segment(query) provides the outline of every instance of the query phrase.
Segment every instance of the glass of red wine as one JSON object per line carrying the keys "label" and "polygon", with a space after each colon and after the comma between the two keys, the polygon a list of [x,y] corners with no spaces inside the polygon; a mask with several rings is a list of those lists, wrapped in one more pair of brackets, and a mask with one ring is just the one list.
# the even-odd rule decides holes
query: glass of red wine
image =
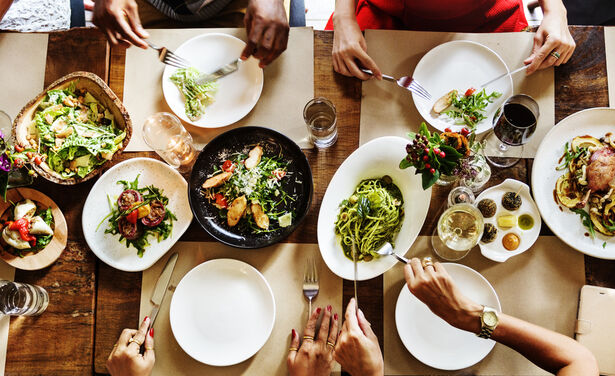
{"label": "glass of red wine", "polygon": [[539,115],[539,107],[536,101],[528,95],[520,94],[508,98],[501,107],[496,112],[493,119],[494,128],[487,138],[485,149],[485,153],[488,160],[492,165],[505,168],[510,167],[517,163],[520,159],[523,151],[523,145],[529,141],[536,128]]}

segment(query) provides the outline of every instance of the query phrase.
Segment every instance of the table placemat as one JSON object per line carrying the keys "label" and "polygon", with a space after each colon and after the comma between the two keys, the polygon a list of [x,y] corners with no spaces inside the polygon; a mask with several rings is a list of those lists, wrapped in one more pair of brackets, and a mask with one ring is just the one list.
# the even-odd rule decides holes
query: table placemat
{"label": "table placemat", "polygon": [[[483,257],[478,249],[474,249],[461,263],[470,267],[481,273],[493,286],[499,297],[503,312],[569,336],[573,337],[580,288],[585,284],[584,255],[570,248],[554,236],[539,237],[535,245],[526,252],[511,258],[503,263],[494,262]],[[401,287],[405,288],[402,264],[398,265],[384,275],[384,333],[385,375],[437,375],[460,374],[487,375],[545,375],[549,374],[536,366],[515,351],[498,343],[488,356],[477,364],[464,370],[451,372],[433,369],[417,360],[409,353],[400,340],[395,323],[395,308]],[[430,237],[422,236],[417,239],[407,256],[425,257],[430,251]]]}
{"label": "table placemat", "polygon": [[[484,34],[374,30],[366,30],[365,35],[369,54],[379,66],[382,72],[397,77],[411,75],[421,58],[434,47],[452,40],[468,40],[480,43],[490,48],[500,55],[511,71],[523,65],[523,61],[531,51],[534,33],[498,33]],[[423,119],[413,103],[411,93],[398,87],[393,83],[385,81],[369,80],[362,83],[361,117],[360,122],[360,145],[378,137],[392,135],[405,137],[408,132],[417,131]],[[513,79],[513,94],[523,93],[531,96],[539,103],[540,115],[537,128],[529,143],[524,146],[523,157],[532,158],[544,136],[554,124],[554,78],[553,67],[526,77],[524,73],[514,74]]]}
{"label": "table placemat", "polygon": [[0,82],[2,82],[3,92],[0,101],[0,110],[5,111],[13,121],[21,109],[31,100],[43,90],[44,84],[48,39],[48,34],[5,33],[0,33],[0,67],[4,67],[0,71]]}
{"label": "table placemat", "polygon": [[[217,243],[178,242],[168,254],[149,269],[143,272],[140,313],[141,320],[148,315],[152,307],[149,300],[156,281],[169,256],[174,252],[179,252],[179,257],[165,297],[155,324],[156,363],[152,375],[251,375],[256,374],[287,375],[286,359],[292,327],[301,334],[307,318],[308,304],[302,293],[302,285],[305,262],[308,255],[313,255],[317,263],[320,281],[320,290],[313,307],[331,305],[336,313],[342,317],[342,281],[329,271],[321,257],[316,244],[296,244],[284,243],[258,250],[236,249]],[[171,292],[187,272],[200,263],[214,258],[232,258],[246,262],[256,268],[265,276],[273,291],[276,304],[276,321],[271,335],[264,347],[253,357],[237,365],[226,367],[213,367],[198,362],[185,353],[177,343],[172,333],[169,320],[169,307],[172,297]],[[336,365],[336,373],[339,373],[339,365]]]}
{"label": "table placemat", "polygon": [[[220,128],[200,128],[184,123],[187,130],[191,133],[196,147],[201,148],[218,134],[243,125],[263,126],[271,128],[284,134],[304,148],[312,148],[307,138],[307,129],[303,120],[302,110],[305,105],[314,95],[314,73],[313,32],[312,28],[291,28],[287,50],[264,70],[264,85],[259,101],[251,112],[241,120],[229,126]],[[144,142],[141,131],[145,118],[157,112],[172,112],[163,96],[161,80],[164,67],[157,59],[157,52],[151,49],[146,51],[136,48],[129,48],[126,52],[124,87],[124,103],[131,117],[133,125],[133,134],[126,151],[146,151],[151,150]],[[208,33],[226,33],[246,41],[245,29],[228,28],[226,29],[150,29],[151,40],[157,44],[174,50],[187,40],[195,36]]]}
{"label": "table placemat", "polygon": [[605,49],[607,69],[608,92],[609,96],[609,106],[615,108],[615,27],[604,27],[605,39]]}
{"label": "table placemat", "polygon": [[[10,319],[10,316],[4,315],[0,313],[0,375],[4,375],[6,359],[8,339]],[[0,262],[0,279],[14,281],[15,268],[4,262]]]}

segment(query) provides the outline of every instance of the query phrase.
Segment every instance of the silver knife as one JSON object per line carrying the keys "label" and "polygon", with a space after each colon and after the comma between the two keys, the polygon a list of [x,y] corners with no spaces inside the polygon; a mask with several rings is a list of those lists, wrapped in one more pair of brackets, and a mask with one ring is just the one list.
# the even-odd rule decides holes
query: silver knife
{"label": "silver knife", "polygon": [[481,89],[494,82],[498,80],[507,76],[512,75],[523,70],[527,69],[529,67],[529,63],[528,65],[525,65],[513,71],[505,73],[485,83],[480,86]]}
{"label": "silver knife", "polygon": [[168,260],[159,277],[155,285],[150,301],[154,305],[149,315],[150,319],[150,327],[153,327],[155,321],[166,292],[170,280],[175,266],[178,258],[178,253],[173,253]]}
{"label": "silver knife", "polygon": [[219,68],[213,72],[208,74],[203,74],[195,80],[196,84],[201,85],[218,79],[228,75],[238,70],[240,59],[237,59]]}

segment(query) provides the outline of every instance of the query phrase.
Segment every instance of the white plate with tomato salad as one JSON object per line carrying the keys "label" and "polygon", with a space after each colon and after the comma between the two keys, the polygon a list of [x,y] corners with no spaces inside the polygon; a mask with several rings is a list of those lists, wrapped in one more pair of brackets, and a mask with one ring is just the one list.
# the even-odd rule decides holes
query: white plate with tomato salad
{"label": "white plate with tomato salad", "polygon": [[[150,267],[164,255],[179,239],[187,229],[193,218],[188,201],[187,183],[178,172],[163,162],[149,158],[133,158],[118,164],[103,174],[92,188],[86,200],[82,215],[83,232],[88,245],[97,257],[110,266],[123,271],[141,271]],[[118,200],[125,196],[132,189],[126,189],[120,182],[134,182],[138,175],[138,188],[150,186],[157,188],[168,201],[163,209],[155,207],[160,203],[150,203],[146,205],[143,198],[135,197],[134,209],[120,221],[126,225],[130,224],[135,226],[135,230],[144,232],[159,224],[159,218],[172,223],[172,227],[168,233],[168,237],[159,239],[155,234],[150,234],[147,239],[149,243],[140,256],[137,248],[131,244],[127,247],[126,239],[120,240],[120,235],[105,232],[112,225],[109,215],[114,207],[119,208],[121,204]],[[176,219],[170,221],[168,217],[154,218],[157,211],[164,213],[171,212]],[[146,206],[151,207],[148,214]]]}

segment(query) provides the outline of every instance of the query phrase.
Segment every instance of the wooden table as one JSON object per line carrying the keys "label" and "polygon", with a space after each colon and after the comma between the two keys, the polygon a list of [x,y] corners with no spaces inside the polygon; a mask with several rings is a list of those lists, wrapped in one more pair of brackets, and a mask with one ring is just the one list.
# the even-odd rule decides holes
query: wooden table
{"label": "wooden table", "polygon": [[[106,372],[105,361],[122,327],[137,327],[142,273],[128,273],[115,270],[98,260],[86,246],[81,225],[82,208],[93,181],[74,186],[60,186],[38,179],[33,187],[46,193],[61,207],[68,222],[69,239],[67,248],[58,261],[48,268],[33,272],[16,270],[15,280],[41,285],[48,290],[50,298],[49,309],[40,317],[12,318],[9,334],[6,375],[85,375]],[[332,32],[315,31],[314,40],[314,95],[329,97],[338,109],[339,139],[330,150],[305,150],[314,174],[314,198],[309,216],[286,242],[316,243],[317,214],[326,188],[333,174],[346,157],[358,147],[361,86],[360,81],[334,74],[331,63]],[[555,70],[555,114],[556,122],[573,113],[586,108],[608,106],[607,79],[603,27],[570,27],[577,44],[577,50],[568,64]],[[121,98],[123,94],[124,60],[125,52],[119,48],[109,48],[102,34],[93,29],[78,29],[50,35],[46,65],[45,86],[64,75],[77,70],[90,71],[102,77]],[[382,344],[383,334],[383,276],[359,283],[362,306]],[[587,283],[615,288],[615,262],[585,256]],[[511,169],[495,171],[488,185],[496,185],[510,176],[530,184],[532,159],[525,159]],[[212,241],[194,222],[182,238],[187,241]],[[431,206],[437,209],[446,196],[447,189],[434,187]],[[420,234],[430,235],[437,218],[430,213]],[[354,295],[352,282],[344,281],[344,305]],[[140,156],[157,157],[154,153],[123,153],[122,159]],[[543,224],[542,235],[552,234]]]}

